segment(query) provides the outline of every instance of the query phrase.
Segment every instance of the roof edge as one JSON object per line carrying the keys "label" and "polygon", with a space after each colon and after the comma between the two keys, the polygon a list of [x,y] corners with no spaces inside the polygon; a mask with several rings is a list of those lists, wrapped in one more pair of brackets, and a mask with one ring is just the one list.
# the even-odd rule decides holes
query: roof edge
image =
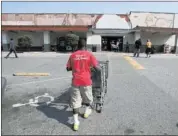
{"label": "roof edge", "polygon": [[159,12],[147,11],[130,11],[130,13],[150,13],[163,14],[178,14],[178,13],[168,12]]}

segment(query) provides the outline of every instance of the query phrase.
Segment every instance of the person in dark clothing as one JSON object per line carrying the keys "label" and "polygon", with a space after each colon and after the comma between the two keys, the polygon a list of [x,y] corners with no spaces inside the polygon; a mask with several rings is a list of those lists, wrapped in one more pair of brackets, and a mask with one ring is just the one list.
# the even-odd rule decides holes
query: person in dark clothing
{"label": "person in dark clothing", "polygon": [[129,54],[129,44],[130,43],[126,42],[126,48],[125,52],[128,52]]}
{"label": "person in dark clothing", "polygon": [[13,39],[10,40],[10,45],[9,52],[5,58],[7,59],[12,52],[14,52],[16,58],[18,58],[15,47]]}
{"label": "person in dark clothing", "polygon": [[137,55],[138,58],[139,56],[140,50],[141,44],[142,46],[141,39],[137,39],[139,40],[136,40],[135,44],[134,57]]}

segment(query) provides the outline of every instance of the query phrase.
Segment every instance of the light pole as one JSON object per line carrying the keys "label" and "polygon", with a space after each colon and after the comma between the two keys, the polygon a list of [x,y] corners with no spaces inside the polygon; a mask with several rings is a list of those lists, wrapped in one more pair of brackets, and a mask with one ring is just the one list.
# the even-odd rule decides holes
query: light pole
{"label": "light pole", "polygon": [[176,52],[175,53],[177,57],[178,55],[178,35],[176,35],[176,40],[175,44],[176,48]]}

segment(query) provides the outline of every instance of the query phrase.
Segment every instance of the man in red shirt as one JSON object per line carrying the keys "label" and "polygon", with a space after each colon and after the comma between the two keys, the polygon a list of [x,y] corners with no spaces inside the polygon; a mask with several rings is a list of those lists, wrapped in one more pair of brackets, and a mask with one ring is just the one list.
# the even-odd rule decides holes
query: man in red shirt
{"label": "man in red shirt", "polygon": [[74,124],[73,128],[76,132],[79,128],[79,123],[80,123],[78,119],[79,109],[82,105],[83,102],[86,106],[86,109],[84,114],[84,118],[88,118],[88,117],[91,113],[92,112],[91,105],[93,101],[92,87],[91,72],[91,68],[93,68],[96,70],[100,70],[99,66],[98,68],[98,63],[96,59],[93,55],[93,54],[88,51],[87,51],[84,49],[86,44],[85,40],[81,39],[80,38],[78,46],[78,50],[72,53],[67,63],[67,71],[72,71],[73,79],[72,77],[72,82],[71,101],[70,106],[73,108]]}

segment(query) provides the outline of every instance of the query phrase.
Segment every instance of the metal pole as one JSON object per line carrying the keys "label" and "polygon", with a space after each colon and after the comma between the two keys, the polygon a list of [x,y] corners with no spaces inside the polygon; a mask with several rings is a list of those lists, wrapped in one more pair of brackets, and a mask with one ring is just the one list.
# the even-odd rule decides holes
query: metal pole
{"label": "metal pole", "polygon": [[[176,56],[178,56],[178,35],[176,33],[175,38],[175,47],[176,51],[175,52]],[[175,16],[176,14],[174,12],[173,21],[173,25],[172,29],[176,28],[175,27]]]}
{"label": "metal pole", "polygon": [[175,43],[176,49],[176,56],[178,56],[178,35],[175,36],[176,40],[175,38],[176,41]]}

